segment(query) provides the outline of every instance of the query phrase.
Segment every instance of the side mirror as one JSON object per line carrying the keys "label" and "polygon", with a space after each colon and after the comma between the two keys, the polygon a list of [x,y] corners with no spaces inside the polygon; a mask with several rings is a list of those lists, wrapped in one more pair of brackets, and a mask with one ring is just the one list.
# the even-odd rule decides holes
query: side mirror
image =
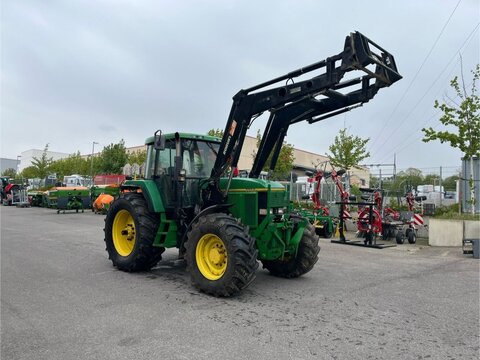
{"label": "side mirror", "polygon": [[166,138],[165,140],[165,135],[162,134],[161,130],[157,130],[154,134],[154,149],[157,150],[164,150],[165,148]]}

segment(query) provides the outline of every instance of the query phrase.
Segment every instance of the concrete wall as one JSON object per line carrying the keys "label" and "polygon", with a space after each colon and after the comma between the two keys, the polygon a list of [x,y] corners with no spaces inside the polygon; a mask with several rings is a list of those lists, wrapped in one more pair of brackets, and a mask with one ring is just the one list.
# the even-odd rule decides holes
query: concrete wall
{"label": "concrete wall", "polygon": [[463,238],[480,238],[480,222],[476,221],[455,220],[435,219],[430,217],[429,224],[429,245],[434,246],[462,246]]}

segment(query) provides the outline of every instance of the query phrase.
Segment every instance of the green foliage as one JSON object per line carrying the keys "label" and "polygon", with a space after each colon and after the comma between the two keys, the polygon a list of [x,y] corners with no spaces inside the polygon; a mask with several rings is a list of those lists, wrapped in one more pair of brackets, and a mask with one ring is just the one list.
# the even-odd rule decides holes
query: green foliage
{"label": "green foliage", "polygon": [[476,221],[480,220],[480,214],[473,215],[471,214],[459,213],[459,203],[448,206],[437,206],[435,209],[434,217],[440,219],[463,220],[476,220]]}
{"label": "green foliage", "polygon": [[207,133],[207,135],[212,136],[218,137],[221,138],[223,137],[224,131],[220,129],[210,129]]}
{"label": "green foliage", "polygon": [[3,177],[15,178],[16,174],[16,170],[12,168],[9,168],[5,170],[2,174]]}
{"label": "green foliage", "polygon": [[439,185],[440,177],[439,175],[435,174],[426,174],[424,178],[424,184],[426,184]]}
{"label": "green foliage", "polygon": [[358,197],[356,198],[359,199],[361,195],[361,192],[358,186],[354,185],[351,185],[350,188],[350,194]]}
{"label": "green foliage", "polygon": [[34,157],[32,159],[32,165],[35,171],[35,173],[33,177],[42,179],[44,178],[50,173],[49,168],[53,161],[53,157],[47,157],[47,155],[49,144],[47,143],[40,158]]}
{"label": "green foliage", "polygon": [[334,143],[328,147],[331,153],[326,155],[329,156],[331,162],[334,167],[348,170],[354,167],[357,168],[362,161],[370,156],[369,152],[366,149],[366,145],[370,138],[365,139],[355,136],[347,134],[347,129],[345,128],[340,130],[338,135],[334,138]]}
{"label": "green foliage", "polygon": [[128,155],[128,163],[131,164],[138,163],[136,164],[140,165],[147,161],[146,160],[147,154],[146,150],[136,150],[138,151],[130,152]]}
{"label": "green foliage", "polygon": [[398,196],[403,197],[407,191],[412,189],[416,189],[418,185],[427,184],[426,179],[420,170],[413,168],[408,169],[400,172],[396,175],[395,180],[383,180],[381,185],[378,177],[371,176],[370,181],[370,188],[381,188],[386,191],[391,196]]}
{"label": "green foliage", "polygon": [[[94,156],[82,157],[79,152],[71,155],[66,158],[50,162],[48,168],[47,174],[52,173],[56,173],[59,180],[65,176],[75,174],[85,175],[106,174],[120,174],[124,165],[131,161],[140,164],[146,160],[146,151],[138,151],[128,155],[125,146],[123,139],[119,143],[106,146],[99,155]],[[38,171],[36,167],[28,167],[22,172],[22,176],[26,178],[45,178],[38,175]]]}
{"label": "green foliage", "polygon": [[475,156],[480,157],[480,98],[477,94],[476,82],[480,77],[480,65],[478,64],[473,72],[473,83],[470,95],[467,93],[464,83],[461,89],[457,76],[451,82],[451,86],[457,95],[461,100],[460,104],[451,103],[451,104],[435,102],[434,107],[444,112],[439,121],[444,125],[454,129],[454,131],[436,131],[431,127],[422,129],[425,135],[423,141],[426,142],[438,140],[442,143],[447,142],[452,147],[460,149],[464,155],[464,159],[469,159]]}
{"label": "green foliage", "polygon": [[122,172],[122,168],[127,164],[128,160],[128,154],[127,156],[124,140],[122,139],[119,143],[115,144],[111,144],[103,148],[100,156],[101,158],[101,172],[107,174],[119,174]]}
{"label": "green foliage", "polygon": [[[280,151],[280,153],[274,170],[271,172],[269,168],[271,157],[272,155],[269,156],[262,170],[265,171],[270,171],[269,177],[269,179],[274,180],[290,180],[290,174],[293,168],[294,156],[293,154],[294,148],[291,144],[284,142]],[[259,148],[261,140],[260,129],[257,132],[257,149]],[[255,159],[256,153],[252,154]]]}
{"label": "green foliage", "polygon": [[[443,125],[455,130],[436,131],[432,127],[422,129],[425,136],[423,142],[438,140],[442,143],[447,142],[451,147],[461,149],[464,160],[470,160],[475,157],[480,157],[480,98],[477,94],[476,84],[480,76],[480,64],[477,64],[475,70],[472,71],[473,76],[473,80],[470,94],[468,94],[462,74],[462,87],[459,83],[457,76],[450,83],[456,94],[461,100],[460,104],[457,104],[452,101],[449,103],[440,103],[436,100],[434,106],[443,112],[440,121]],[[475,205],[475,189],[473,175],[473,163],[471,163],[471,178],[469,179],[471,211],[474,213]]]}
{"label": "green foliage", "polygon": [[461,177],[458,175],[454,175],[449,177],[448,177],[442,181],[442,185],[446,191],[456,191],[456,181]]}
{"label": "green foliage", "polygon": [[33,166],[29,166],[25,168],[20,172],[19,177],[29,179],[38,177],[37,176],[37,171],[35,167]]}
{"label": "green foliage", "polygon": [[78,153],[73,154],[66,158],[53,161],[49,168],[50,172],[56,173],[58,179],[63,179],[63,177],[74,174],[78,174],[85,175],[89,174],[90,164],[89,160],[81,156],[79,151]]}

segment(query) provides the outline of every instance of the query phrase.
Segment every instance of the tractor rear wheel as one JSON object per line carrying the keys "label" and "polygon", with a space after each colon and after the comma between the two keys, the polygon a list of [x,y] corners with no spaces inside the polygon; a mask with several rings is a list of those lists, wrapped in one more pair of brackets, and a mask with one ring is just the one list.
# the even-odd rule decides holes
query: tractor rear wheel
{"label": "tractor rear wheel", "polygon": [[298,277],[310,271],[318,260],[318,254],[320,250],[320,246],[318,244],[319,238],[315,233],[315,229],[312,224],[307,223],[304,233],[299,245],[296,257],[285,258],[284,260],[262,260],[263,267],[267,269],[272,275],[285,278],[293,278]]}
{"label": "tractor rear wheel", "polygon": [[105,236],[106,249],[114,266],[123,271],[131,272],[148,270],[152,267],[161,259],[161,255],[165,249],[161,247],[154,247],[153,243],[159,224],[158,216],[149,212],[146,201],[141,194],[131,193],[127,193],[113,202],[105,219],[105,226],[104,230]]}
{"label": "tractor rear wheel", "polygon": [[200,290],[211,295],[225,297],[233,295],[245,288],[254,280],[258,264],[256,259],[258,251],[255,246],[255,240],[248,234],[248,229],[231,216],[223,213],[213,213],[200,217],[193,225],[187,237],[185,258],[193,285]]}

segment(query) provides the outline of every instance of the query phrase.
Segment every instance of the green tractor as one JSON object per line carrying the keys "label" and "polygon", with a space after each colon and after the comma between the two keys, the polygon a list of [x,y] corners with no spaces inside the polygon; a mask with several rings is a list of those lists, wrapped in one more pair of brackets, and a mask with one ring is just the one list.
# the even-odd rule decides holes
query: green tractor
{"label": "green tractor", "polygon": [[[288,189],[280,183],[258,178],[268,159],[270,169],[274,168],[289,125],[302,121],[316,122],[363,104],[373,98],[380,88],[388,86],[402,78],[397,71],[393,56],[356,31],[347,36],[344,51],[337,55],[240,92],[233,97],[234,102],[222,138],[184,133],[162,134],[160,130],[146,140],[147,154],[145,178],[141,180],[129,180],[122,184],[120,196],[111,205],[106,217],[104,230],[106,247],[110,259],[118,269],[130,272],[148,270],[157,264],[166,248],[178,248],[180,257],[185,260],[193,285],[203,292],[216,296],[230,296],[240,292],[254,280],[259,260],[272,275],[287,278],[294,278],[309,272],[317,262],[320,249],[313,225],[305,218],[297,215],[292,211]],[[234,176],[247,130],[252,121],[264,111],[271,113],[248,179]],[[362,77],[341,82],[345,72],[360,70],[367,72]],[[326,71],[309,79],[294,83],[292,79],[318,69]],[[284,80],[292,80],[285,85],[271,86]],[[337,90],[355,87],[351,93]],[[382,53],[373,53],[370,45]]]}

